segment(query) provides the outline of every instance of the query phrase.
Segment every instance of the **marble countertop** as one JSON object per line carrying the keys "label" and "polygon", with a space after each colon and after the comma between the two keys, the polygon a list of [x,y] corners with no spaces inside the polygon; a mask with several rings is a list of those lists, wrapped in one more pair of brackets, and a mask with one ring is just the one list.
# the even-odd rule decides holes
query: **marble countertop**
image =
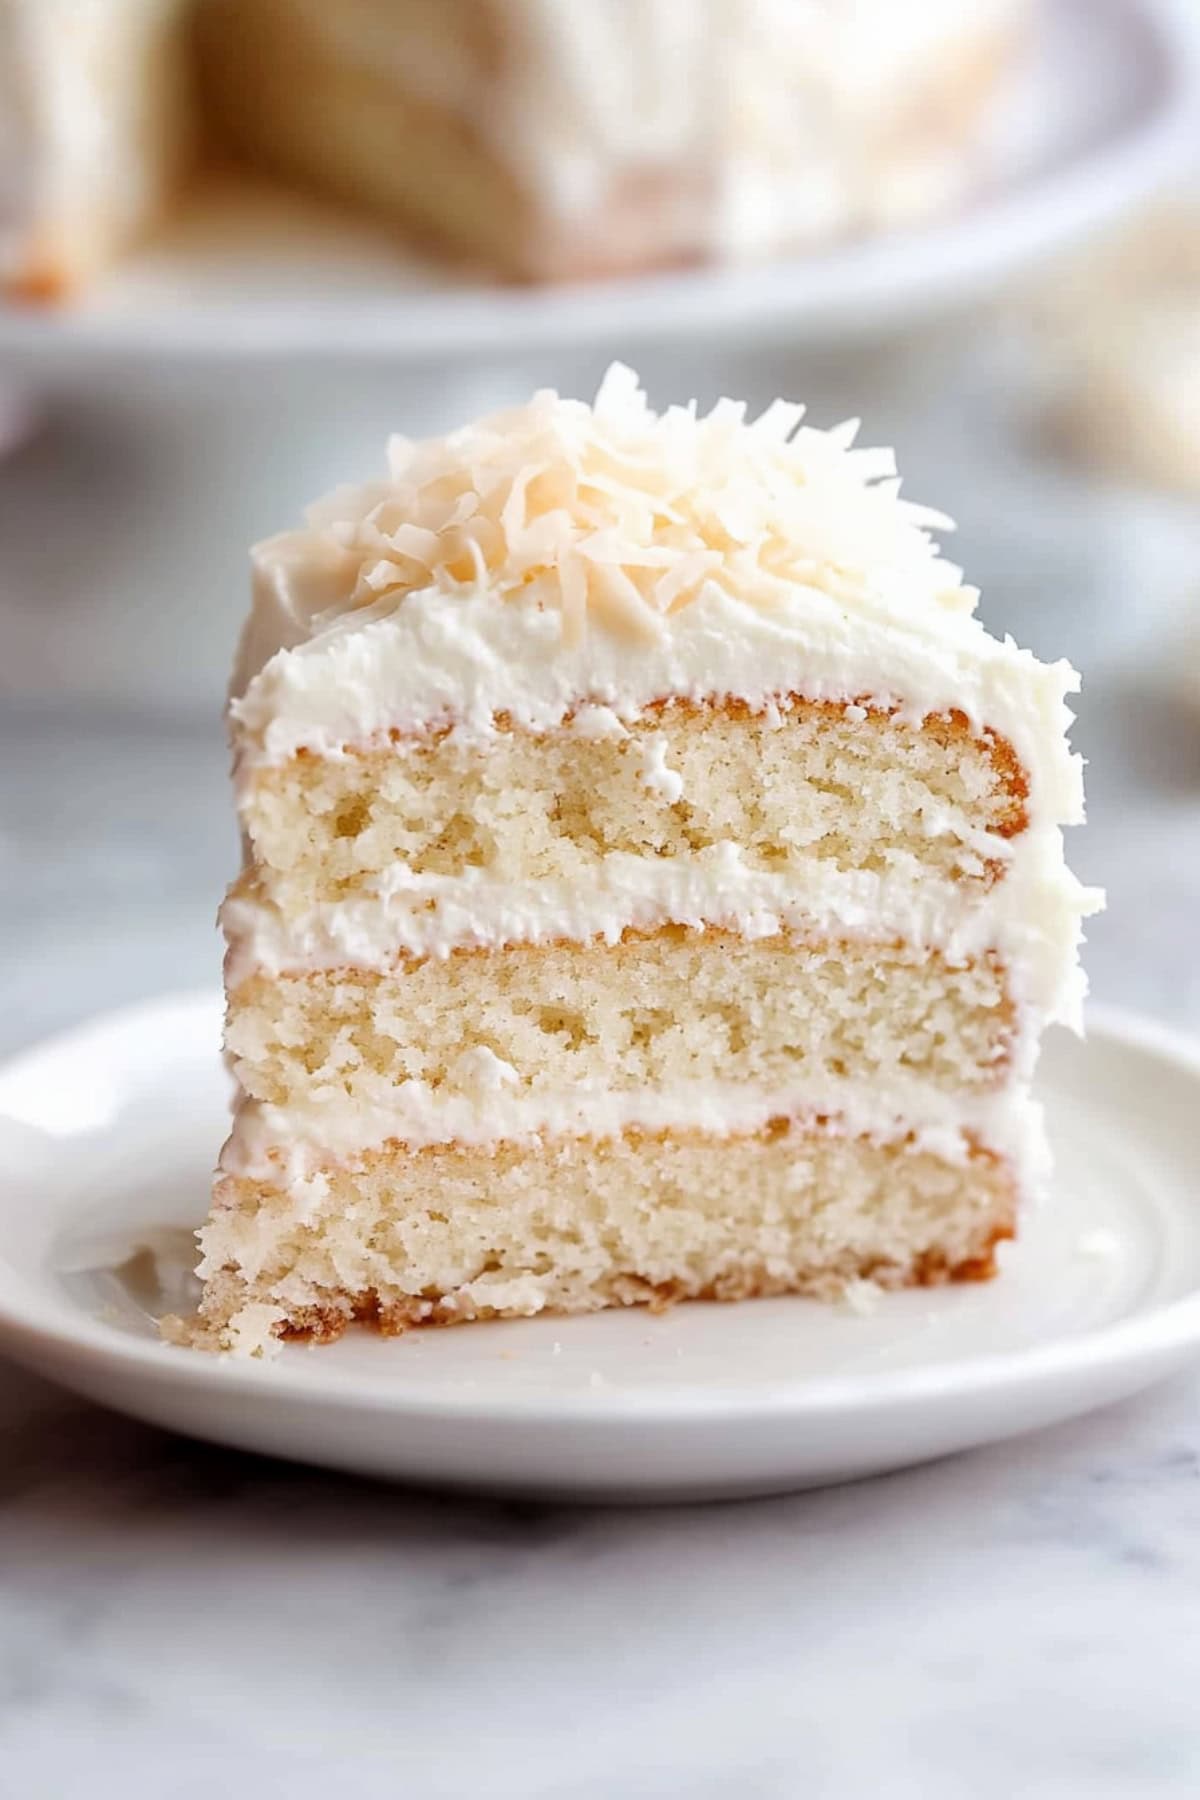
{"label": "marble countertop", "polygon": [[860,1486],[733,1506],[618,1513],[480,1504],[406,1494],[197,1446],[95,1411],[16,1375],[0,1396],[0,1793],[8,1800],[57,1800],[76,1795],[211,1800],[214,1792],[319,1800],[334,1792],[379,1800],[416,1792],[428,1800],[867,1800],[1182,1800],[1200,1787],[1200,1734],[1195,1685],[1200,1608],[1200,1385],[1190,1380],[1066,1429]]}
{"label": "marble countertop", "polygon": [[[0,1800],[210,1799],[215,1791],[316,1800],[335,1790],[374,1800],[418,1790],[425,1799],[687,1800],[961,1800],[1182,1800],[1200,1791],[1200,1374],[1068,1428],[852,1488],[730,1507],[612,1512],[477,1503],[413,1495],[198,1446],[109,1415],[0,1365]],[[920,493],[946,499],[964,520],[962,559],[985,576],[992,619],[1086,670],[1078,740],[1090,760],[1091,824],[1072,850],[1081,874],[1109,886],[1111,910],[1093,925],[1089,961],[1096,995],[1200,1029],[1200,714],[1180,701],[1176,670],[1195,606],[1200,529],[1194,510],[1064,479],[1051,508],[1028,504],[1056,476],[1002,450],[1006,416],[996,390],[970,461],[947,416],[914,433]],[[212,715],[161,720],[12,701],[0,718],[0,1051],[120,1000],[218,980],[214,903],[234,856],[222,743]],[[952,470],[957,500],[924,471]]]}

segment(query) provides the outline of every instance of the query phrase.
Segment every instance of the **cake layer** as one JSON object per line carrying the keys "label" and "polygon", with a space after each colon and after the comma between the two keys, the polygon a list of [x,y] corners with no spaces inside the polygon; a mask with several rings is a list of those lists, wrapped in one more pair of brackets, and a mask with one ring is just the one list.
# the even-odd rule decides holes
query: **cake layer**
{"label": "cake layer", "polygon": [[242,1097],[220,1159],[220,1172],[288,1187],[303,1210],[314,1182],[319,1190],[329,1169],[388,1147],[415,1150],[451,1144],[477,1147],[560,1138],[607,1139],[632,1130],[653,1134],[695,1131],[741,1136],[760,1131],[776,1118],[834,1121],[847,1134],[885,1143],[901,1135],[955,1163],[963,1163],[972,1145],[981,1145],[1008,1160],[1030,1194],[1041,1188],[1048,1162],[1042,1115],[1022,1079],[994,1092],[954,1095],[902,1077],[887,1087],[873,1081],[832,1080],[824,1092],[814,1080],[773,1088],[723,1080],[719,1077],[638,1089],[533,1088],[513,1093],[502,1083],[469,1093],[410,1084],[375,1104],[330,1087],[285,1107]]}
{"label": "cake layer", "polygon": [[902,1141],[884,1144],[778,1120],[754,1135],[645,1135],[632,1131],[604,1140],[568,1139],[494,1148],[391,1149],[327,1174],[298,1208],[292,1193],[268,1181],[227,1178],[217,1184],[214,1211],[202,1233],[203,1323],[227,1347],[248,1351],[267,1347],[273,1334],[335,1336],[356,1316],[394,1332],[410,1325],[698,1298],[732,1299],[794,1291],[833,1296],[858,1276],[892,1287],[990,1275],[995,1244],[1014,1230],[1015,1177],[1002,1160],[979,1149],[955,1162]]}
{"label": "cake layer", "polygon": [[499,954],[458,952],[445,959],[402,962],[388,974],[348,969],[297,977],[252,977],[231,993],[225,1042],[239,1083],[254,1098],[285,1106],[330,1094],[386,1108],[404,1083],[435,1093],[617,1091],[709,1081],[758,1084],[768,1091],[819,1092],[826,1103],[842,1081],[879,1083],[881,1105],[898,1082],[952,1092],[993,1090],[1006,1078],[1016,1023],[1002,968],[993,957],[952,967],[940,956],[900,945],[855,942],[806,944],[786,935],[747,942],[729,933],[668,928],[652,936],[630,935],[617,944],[514,946]]}
{"label": "cake layer", "polygon": [[601,860],[614,854],[682,858],[734,841],[750,869],[781,869],[813,857],[841,868],[931,870],[953,879],[987,882],[1003,865],[1009,842],[1025,825],[1026,779],[1008,744],[992,735],[974,735],[961,715],[908,724],[877,708],[810,703],[791,695],[761,714],[735,703],[705,707],[677,700],[625,725],[608,707],[586,706],[560,731],[538,735],[501,729],[486,748],[461,743],[454,734],[326,759],[305,755],[253,772],[240,793],[241,819],[274,901],[287,911],[371,890],[373,878],[401,864],[414,874],[454,875],[481,869],[505,880],[590,879]]}

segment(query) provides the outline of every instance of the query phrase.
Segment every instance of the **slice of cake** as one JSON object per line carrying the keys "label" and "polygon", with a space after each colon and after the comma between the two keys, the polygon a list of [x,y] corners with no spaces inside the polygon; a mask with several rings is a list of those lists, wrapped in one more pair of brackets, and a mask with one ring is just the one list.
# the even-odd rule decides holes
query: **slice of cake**
{"label": "slice of cake", "polygon": [[900,499],[890,453],[852,449],[853,430],[813,431],[782,401],[751,423],[734,403],[653,414],[629,371],[613,368],[593,407],[543,391],[527,406],[420,445],[396,439],[387,480],[331,496],[301,529],[261,544],[230,712],[247,864],[226,901],[228,1054],[240,1091],[202,1243],[203,1321],[211,1342],[251,1350],[293,1333],[332,1338],[355,1318],[394,1332],[408,1326],[701,1297],[836,1293],[861,1276],[888,1286],[983,1277],[1043,1175],[1046,1149],[1029,1081],[1045,1023],[1079,1020],[1079,922],[1095,901],[1064,868],[1060,827],[1082,817],[1081,767],[1065,743],[1074,673],[989,636],[971,614],[975,598],[928,536],[943,520]]}

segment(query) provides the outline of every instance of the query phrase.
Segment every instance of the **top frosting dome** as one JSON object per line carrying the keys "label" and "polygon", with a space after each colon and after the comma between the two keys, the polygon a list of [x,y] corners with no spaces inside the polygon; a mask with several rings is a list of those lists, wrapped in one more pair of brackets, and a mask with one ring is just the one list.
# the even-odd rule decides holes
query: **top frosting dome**
{"label": "top frosting dome", "polygon": [[971,613],[977,595],[939,555],[929,530],[951,524],[944,516],[901,499],[891,451],[853,448],[856,422],[824,432],[801,424],[804,408],[778,400],[751,421],[743,405],[722,399],[706,416],[680,406],[655,414],[630,369],[611,367],[592,406],[542,390],[527,404],[429,441],[392,440],[388,481],[337,491],[309,511],[307,529],[270,539],[256,552],[291,627],[275,640],[297,642],[386,618],[417,592],[518,601],[560,611],[565,646],[598,624],[626,638],[653,640],[712,584],[739,601],[770,612],[799,586],[821,591],[847,607],[937,632],[939,619]]}

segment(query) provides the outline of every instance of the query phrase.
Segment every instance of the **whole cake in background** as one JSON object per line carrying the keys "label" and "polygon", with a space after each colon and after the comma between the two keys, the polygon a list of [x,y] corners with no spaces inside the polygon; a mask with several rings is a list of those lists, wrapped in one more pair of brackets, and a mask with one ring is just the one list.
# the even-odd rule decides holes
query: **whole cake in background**
{"label": "whole cake in background", "polygon": [[522,279],[580,278],[619,270],[766,255],[933,212],[961,194],[988,104],[1026,33],[1030,0],[654,0],[211,0],[0,0],[0,143],[13,178],[3,184],[5,263],[11,284],[37,295],[71,291],[158,220],[176,192],[189,145],[223,149],[335,196],[471,261]]}
{"label": "whole cake in background", "polygon": [[326,499],[305,527],[260,544],[230,712],[246,866],[225,903],[228,1056],[240,1091],[202,1242],[201,1341],[252,1352],[294,1333],[330,1339],[356,1318],[392,1331],[415,1325],[706,1297],[839,1293],[860,1277],[891,1286],[983,1277],[1046,1173],[1045,1141],[1030,1082],[1044,1025],[1080,1020],[1079,921],[1098,902],[1065,869],[1060,827],[1082,818],[1081,766],[1065,741],[1074,673],[988,635],[929,533],[947,521],[900,499],[890,452],[853,449],[854,430],[814,431],[783,401],[752,422],[735,403],[653,413],[628,370],[613,368],[592,407],[543,391],[526,406],[424,443],[393,441],[388,478]]}

